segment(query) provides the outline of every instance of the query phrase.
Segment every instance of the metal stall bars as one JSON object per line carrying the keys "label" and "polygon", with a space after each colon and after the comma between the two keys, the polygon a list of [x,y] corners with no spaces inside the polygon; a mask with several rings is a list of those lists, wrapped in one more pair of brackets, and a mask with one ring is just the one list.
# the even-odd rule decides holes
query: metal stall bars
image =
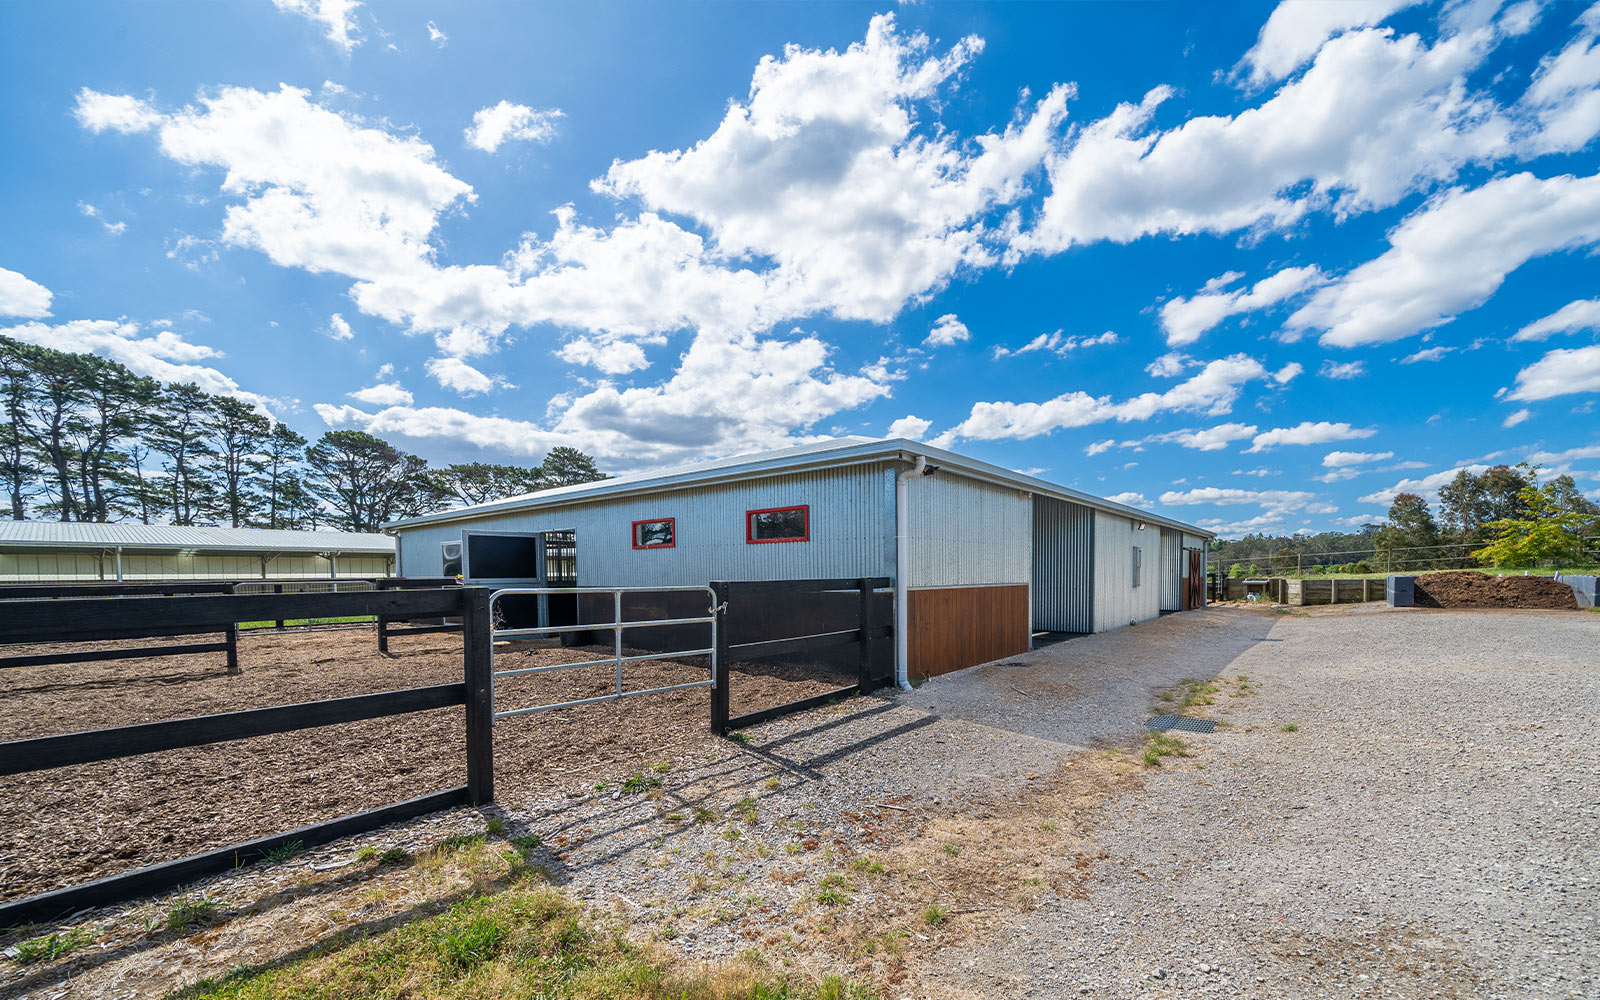
{"label": "metal stall bars", "polygon": [[[492,679],[615,664],[615,690],[612,694],[493,712],[494,720],[548,710],[701,687],[715,687],[718,676],[717,640],[720,612],[714,591],[709,586],[685,586],[679,587],[621,588],[551,588],[547,587],[507,588],[495,591],[490,598],[490,616],[494,620],[495,602],[506,595],[609,594],[613,597],[613,621],[604,623],[493,629],[490,644],[506,639],[609,630],[613,631],[614,653],[610,658],[505,670],[492,670]],[[703,655],[711,658],[710,676],[706,680],[628,691],[623,691],[623,667],[625,663]],[[709,604],[706,616],[660,619],[631,622],[623,621],[622,596],[629,593],[659,594],[663,592],[704,592]],[[628,629],[709,623],[711,630],[711,645],[705,648],[656,652],[623,656],[623,632]]]}

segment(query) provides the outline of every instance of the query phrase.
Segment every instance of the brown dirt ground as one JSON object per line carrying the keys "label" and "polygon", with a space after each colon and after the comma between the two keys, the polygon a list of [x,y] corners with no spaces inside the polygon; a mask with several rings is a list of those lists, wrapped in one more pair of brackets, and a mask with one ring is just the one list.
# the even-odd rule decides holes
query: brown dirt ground
{"label": "brown dirt ground", "polygon": [[1531,576],[1498,577],[1476,572],[1451,572],[1420,575],[1415,582],[1415,605],[1422,607],[1445,608],[1487,608],[1577,610],[1576,598],[1570,586],[1547,577]]}
{"label": "brown dirt ground", "polygon": [[[463,784],[463,710],[451,708],[0,778],[0,900],[16,899]],[[458,681],[462,670],[460,638],[451,634],[393,639],[391,656],[379,655],[371,628],[242,636],[239,675],[227,675],[219,653],[0,670],[0,741],[28,738]],[[553,786],[579,787],[694,750],[709,739],[707,688],[578,707],[500,721],[495,736],[497,798],[510,805]],[[801,668],[734,666],[733,713],[780,704],[839,686],[848,680]],[[614,691],[614,667],[602,666],[503,680],[496,689],[500,709],[601,695]],[[703,680],[705,666],[664,660],[626,664],[624,690]],[[609,651],[501,646],[497,669],[596,658]],[[29,653],[118,645],[104,643],[29,647]]]}

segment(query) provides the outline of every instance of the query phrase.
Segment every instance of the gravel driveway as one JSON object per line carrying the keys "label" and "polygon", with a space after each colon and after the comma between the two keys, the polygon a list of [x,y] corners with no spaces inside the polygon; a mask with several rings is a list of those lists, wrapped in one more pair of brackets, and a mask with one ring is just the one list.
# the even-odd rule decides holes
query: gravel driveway
{"label": "gravel driveway", "polygon": [[[1254,694],[1218,698],[1208,711],[1234,728],[1197,739],[1197,764],[1152,774],[1143,794],[1117,798],[1097,835],[1109,857],[1097,866],[1085,899],[1053,898],[988,941],[942,952],[929,979],[980,996],[1526,997],[1593,998],[1600,994],[1600,613],[1393,610],[1367,606],[1277,618],[1268,636],[1226,665],[1227,676],[1246,675]],[[1097,638],[1137,656],[1166,622]],[[1076,642],[1032,655],[1070,657],[1083,648]],[[1256,612],[1214,610],[1206,614],[1274,621]]]}

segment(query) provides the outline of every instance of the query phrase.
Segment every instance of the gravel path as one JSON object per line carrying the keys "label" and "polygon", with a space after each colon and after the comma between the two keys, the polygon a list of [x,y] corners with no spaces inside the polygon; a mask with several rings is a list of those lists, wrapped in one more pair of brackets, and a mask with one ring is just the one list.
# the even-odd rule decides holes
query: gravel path
{"label": "gravel path", "polygon": [[1003,932],[1001,940],[942,953],[931,981],[984,996],[1323,996],[1592,998],[1600,995],[1600,832],[1600,615],[1580,613],[1395,611],[1371,606],[1279,618],[1267,640],[1243,652],[1226,671],[1247,676],[1254,695],[1217,698],[1209,712],[1237,728],[1196,740],[1203,769],[1182,767],[1152,775],[1144,795],[1119,798],[1097,834],[1107,853],[1084,899],[1053,899]]}

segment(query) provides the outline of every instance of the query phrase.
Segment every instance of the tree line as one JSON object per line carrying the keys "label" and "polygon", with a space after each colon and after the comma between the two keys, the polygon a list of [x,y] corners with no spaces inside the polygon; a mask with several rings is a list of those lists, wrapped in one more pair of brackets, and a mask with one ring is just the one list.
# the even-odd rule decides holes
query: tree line
{"label": "tree line", "polygon": [[208,393],[191,383],[162,383],[99,356],[63,352],[0,337],[0,396],[7,423],[0,446],[0,472],[12,518],[83,522],[134,521],[188,525],[374,531],[389,520],[604,478],[591,457],[574,448],[557,447],[534,467],[474,462],[435,467],[373,435],[354,430],[330,430],[313,443],[281,421],[275,421],[239,399]]}
{"label": "tree line", "polygon": [[1541,486],[1538,467],[1523,463],[1516,466],[1496,465],[1478,474],[1463,470],[1438,491],[1438,515],[1424,497],[1414,493],[1400,493],[1392,500],[1386,524],[1368,524],[1353,532],[1328,532],[1307,536],[1250,535],[1238,540],[1213,542],[1212,563],[1227,573],[1244,574],[1413,572],[1422,570],[1546,565],[1581,566],[1600,559],[1600,507],[1583,495],[1570,475],[1555,476]]}

